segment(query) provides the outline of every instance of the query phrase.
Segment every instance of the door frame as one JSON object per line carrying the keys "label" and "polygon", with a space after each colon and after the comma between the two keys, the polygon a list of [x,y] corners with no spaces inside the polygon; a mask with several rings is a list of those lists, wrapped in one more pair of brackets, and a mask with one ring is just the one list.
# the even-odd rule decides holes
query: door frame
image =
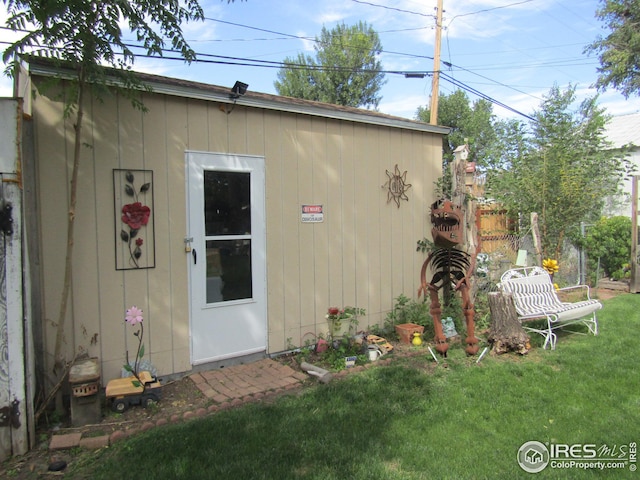
{"label": "door frame", "polygon": [[24,220],[23,203],[24,199],[19,159],[22,155],[23,110],[21,99],[3,99],[0,103],[0,138],[7,147],[0,154],[0,207],[11,206],[8,211],[12,227],[0,232],[0,239],[3,243],[0,256],[0,328],[6,331],[6,337],[0,336],[0,346],[7,356],[0,358],[2,374],[0,378],[0,408],[8,408],[9,424],[0,430],[0,462],[12,456],[25,454],[33,444],[35,429],[33,396],[34,386],[34,358],[30,304],[24,300],[30,298],[31,287],[27,269],[29,264],[26,237],[23,227]]}
{"label": "door frame", "polygon": [[[263,156],[191,150],[185,150],[185,156],[187,235],[185,239],[185,246],[201,252],[206,252],[205,235],[194,237],[199,232],[204,234],[204,223],[195,226],[192,216],[192,208],[204,210],[204,204],[193,205],[192,192],[196,189],[202,190],[203,179],[198,179],[194,167],[199,169],[202,162],[193,157],[210,156],[213,163],[220,162],[241,163],[246,166],[216,168],[220,171],[235,172],[248,172],[252,174],[251,186],[252,238],[252,300],[234,300],[218,304],[207,304],[206,300],[196,307],[196,295],[202,300],[202,289],[199,294],[197,290],[204,287],[194,285],[196,277],[192,255],[187,255],[188,292],[189,296],[189,329],[190,361],[193,366],[251,355],[267,351],[268,345],[266,250],[266,194],[265,161]],[[250,304],[257,304],[256,309],[262,319],[261,325],[264,334],[260,341],[260,346],[206,357],[197,354],[194,344],[194,334],[203,333],[197,331],[201,326],[197,324],[196,316],[208,309],[212,314],[225,308],[241,307]],[[253,181],[256,173],[262,184],[259,192],[255,192]],[[202,213],[196,222],[205,221]],[[239,335],[245,335],[248,333],[240,330]],[[192,164],[197,161],[198,167]],[[259,229],[254,222],[258,222]],[[251,165],[247,166],[248,161]]]}

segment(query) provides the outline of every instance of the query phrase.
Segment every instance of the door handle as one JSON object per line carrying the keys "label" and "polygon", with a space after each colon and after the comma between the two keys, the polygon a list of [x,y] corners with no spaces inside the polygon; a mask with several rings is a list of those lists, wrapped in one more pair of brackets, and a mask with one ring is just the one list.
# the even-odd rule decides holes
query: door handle
{"label": "door handle", "polygon": [[194,265],[197,264],[197,254],[195,249],[193,249],[192,252],[192,254]]}

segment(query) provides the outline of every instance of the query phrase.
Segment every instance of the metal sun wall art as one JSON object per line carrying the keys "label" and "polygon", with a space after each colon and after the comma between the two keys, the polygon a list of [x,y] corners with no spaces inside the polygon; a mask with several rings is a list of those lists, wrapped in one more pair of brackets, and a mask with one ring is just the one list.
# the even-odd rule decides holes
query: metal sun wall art
{"label": "metal sun wall art", "polygon": [[400,206],[400,200],[408,201],[408,197],[405,192],[413,185],[406,183],[407,171],[401,173],[396,163],[394,173],[386,169],[386,173],[388,180],[383,186],[383,188],[387,188],[388,192],[387,203],[389,203],[392,199],[396,204],[399,209]]}
{"label": "metal sun wall art", "polygon": [[149,170],[131,170],[113,169],[116,246],[116,270],[155,268],[155,245],[153,203],[153,172]]}

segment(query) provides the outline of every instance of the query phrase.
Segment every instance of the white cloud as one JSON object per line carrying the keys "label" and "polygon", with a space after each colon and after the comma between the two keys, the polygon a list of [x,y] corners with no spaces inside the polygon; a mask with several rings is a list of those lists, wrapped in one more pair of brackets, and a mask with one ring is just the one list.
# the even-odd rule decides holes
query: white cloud
{"label": "white cloud", "polygon": [[404,96],[400,95],[395,95],[389,100],[385,100],[385,96],[381,101],[379,107],[379,111],[386,114],[412,119],[415,119],[416,113],[419,106],[428,106],[429,98],[421,95]]}
{"label": "white cloud", "polygon": [[303,48],[301,49],[307,52],[313,52],[314,50],[315,43],[314,38],[320,34],[314,34],[310,35],[301,31],[296,33],[297,36],[302,37],[301,40]]}
{"label": "white cloud", "polygon": [[606,108],[606,113],[613,116],[623,115],[640,112],[640,97],[636,95],[631,96],[626,100],[623,95],[616,91],[612,90],[608,90],[608,91],[601,93],[598,98],[598,102],[600,106]]}
{"label": "white cloud", "polygon": [[180,62],[176,61],[172,62],[158,58],[138,58],[134,65],[134,70],[137,72],[150,74],[163,76],[166,75],[171,75],[171,71],[178,65],[183,66]]}
{"label": "white cloud", "polygon": [[[323,0],[322,5],[321,14],[310,18],[314,23],[320,27],[325,26],[330,29],[334,24],[343,22],[348,23],[352,23],[346,20],[354,13],[354,3],[342,0]],[[318,33],[320,32],[320,28],[318,28]]]}

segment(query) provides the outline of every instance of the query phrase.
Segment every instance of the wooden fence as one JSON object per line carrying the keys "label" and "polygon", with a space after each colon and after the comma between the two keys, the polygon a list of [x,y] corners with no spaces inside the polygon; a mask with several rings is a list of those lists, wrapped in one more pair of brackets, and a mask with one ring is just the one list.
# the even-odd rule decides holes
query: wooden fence
{"label": "wooden fence", "polygon": [[506,255],[512,253],[515,255],[518,249],[518,238],[514,231],[514,226],[507,216],[505,210],[499,207],[478,207],[476,214],[479,219],[479,233],[481,244],[481,252],[489,254],[500,252]]}

